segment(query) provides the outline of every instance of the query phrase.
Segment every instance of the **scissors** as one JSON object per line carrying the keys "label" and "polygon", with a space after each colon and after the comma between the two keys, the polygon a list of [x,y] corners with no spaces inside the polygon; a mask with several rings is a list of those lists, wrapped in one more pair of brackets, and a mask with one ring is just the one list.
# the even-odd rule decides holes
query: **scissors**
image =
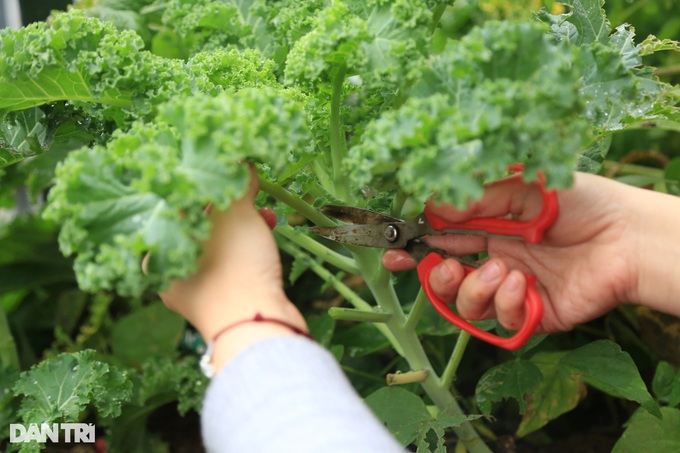
{"label": "scissors", "polygon": [[435,295],[429,283],[429,277],[432,270],[446,258],[452,258],[462,263],[466,276],[480,266],[478,262],[462,259],[430,246],[420,238],[424,236],[450,234],[459,234],[522,240],[528,243],[540,243],[545,232],[556,220],[559,210],[556,191],[546,191],[543,178],[540,174],[538,184],[542,197],[542,207],[540,213],[531,221],[517,221],[505,218],[476,218],[463,222],[449,222],[436,216],[426,207],[421,215],[409,220],[404,220],[366,209],[343,206],[329,205],[322,208],[325,214],[349,224],[330,227],[312,227],[311,231],[330,240],[351,245],[389,249],[394,248],[404,249],[416,260],[419,280],[427,297],[436,310],[447,320],[459,328],[488,343],[510,350],[521,348],[534,333],[543,316],[543,301],[536,287],[536,277],[526,273],[525,314],[524,323],[514,335],[506,338],[485,331],[463,319],[444,302]]}

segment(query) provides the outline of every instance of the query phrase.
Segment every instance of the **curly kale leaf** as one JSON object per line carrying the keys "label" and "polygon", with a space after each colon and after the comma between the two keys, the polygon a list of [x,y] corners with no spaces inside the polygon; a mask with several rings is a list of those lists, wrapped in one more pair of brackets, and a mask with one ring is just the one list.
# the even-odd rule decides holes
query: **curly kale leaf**
{"label": "curly kale leaf", "polygon": [[137,34],[130,31],[117,31],[113,25],[94,18],[86,17],[82,12],[73,11],[55,15],[51,23],[35,23],[18,30],[0,29],[0,114],[20,110],[59,100],[101,104],[104,117],[122,122],[133,108],[139,116],[150,111],[153,104],[148,101],[157,97],[161,100],[168,98],[175,87],[189,87],[181,62],[162,59],[142,50],[144,44]]}
{"label": "curly kale leaf", "polygon": [[120,30],[133,30],[143,39],[145,43],[149,44],[154,33],[152,29],[155,15],[150,12],[147,7],[156,0],[74,0],[72,8],[82,9],[87,15],[95,17],[103,21],[111,22],[114,26]]}
{"label": "curly kale leaf", "polygon": [[211,53],[198,54],[187,62],[163,58],[142,50],[144,45],[139,36],[130,31],[119,31],[110,23],[86,16],[80,11],[56,14],[51,23],[37,23],[18,30],[0,29],[0,109],[0,114],[32,107],[60,100],[73,102],[107,119],[113,119],[120,125],[132,118],[153,116],[157,105],[172,98],[190,94],[197,91],[214,93],[222,90],[275,84],[273,63],[254,50],[241,51],[221,49]]}
{"label": "curly kale leaf", "polygon": [[161,21],[164,28],[154,39],[154,51],[167,56],[185,58],[201,51],[218,49],[238,44],[241,37],[248,35],[250,31],[247,23],[235,2],[206,0],[170,0],[165,4]]}
{"label": "curly kale leaf", "polygon": [[87,350],[74,353],[64,353],[55,358],[40,362],[28,371],[22,372],[13,389],[15,395],[23,395],[19,413],[23,423],[50,423],[56,421],[78,421],[80,415],[89,405],[93,405],[102,417],[119,416],[122,403],[129,400],[132,395],[132,386],[125,373],[106,363],[96,360],[94,350]]}
{"label": "curly kale leaf", "polygon": [[416,76],[415,69],[425,57],[432,15],[425,2],[418,0],[391,2],[349,0],[344,2],[336,1],[318,13],[314,21],[312,30],[296,42],[289,53],[286,63],[285,77],[288,83],[312,85],[331,80],[333,74],[346,68],[348,75],[358,75],[365,86],[385,86],[397,85]]}
{"label": "curly kale leaf", "polygon": [[576,154],[588,141],[589,126],[583,116],[583,106],[579,93],[581,76],[572,64],[578,52],[564,43],[555,43],[540,24],[493,22],[474,30],[460,41],[451,43],[442,55],[432,59],[422,78],[412,91],[413,96],[399,109],[388,111],[368,125],[358,144],[350,149],[347,164],[348,172],[358,187],[371,185],[380,190],[398,187],[422,202],[435,191],[440,198],[461,205],[471,198],[480,197],[483,182],[504,176],[508,166],[516,162],[526,162],[525,175],[533,180],[539,170],[544,170],[552,186],[567,186],[570,182]]}
{"label": "curly kale leaf", "polygon": [[33,108],[10,114],[3,122],[0,122],[0,169],[18,162],[28,157],[38,155],[43,153],[47,147],[47,128],[44,122],[45,116],[44,112],[38,108]]}
{"label": "curly kale leaf", "polygon": [[[50,193],[46,215],[61,222],[60,247],[67,256],[76,252],[75,269],[79,284],[84,290],[113,289],[124,295],[139,294],[147,288],[157,290],[166,287],[168,281],[186,276],[193,271],[200,249],[199,240],[207,237],[209,222],[202,209],[211,202],[219,209],[227,209],[234,199],[241,197],[247,189],[249,173],[244,160],[266,162],[272,179],[281,176],[291,163],[304,158],[309,139],[303,112],[296,93],[271,89],[250,89],[234,93],[223,93],[213,97],[202,95],[176,99],[160,107],[158,121],[152,124],[137,123],[126,133],[117,133],[107,145],[74,151],[57,169],[56,185]],[[146,252],[151,252],[148,275],[141,274],[140,262]]]}
{"label": "curly kale leaf", "polygon": [[635,33],[633,28],[627,25],[620,25],[613,31],[602,7],[604,0],[566,0],[561,2],[570,7],[571,11],[558,15],[549,14],[544,8],[536,15],[540,20],[550,25],[553,35],[557,40],[571,43],[579,48],[580,56],[574,63],[583,76],[582,96],[587,99],[585,116],[596,128],[601,135],[633,125],[664,117],[661,112],[668,112],[675,110],[667,96],[668,87],[654,78],[652,68],[644,66],[642,62],[643,53],[647,51],[643,46],[635,44]]}
{"label": "curly kale leaf", "polygon": [[143,365],[140,373],[129,374],[135,381],[135,387],[136,391],[131,401],[124,405],[120,417],[110,421],[107,442],[111,451],[131,452],[138,451],[151,451],[153,439],[147,430],[147,422],[153,411],[176,400],[178,412],[183,415],[192,410],[199,412],[202,400],[208,381],[200,372],[196,358],[192,357],[184,357],[178,360],[165,357],[158,357],[147,360]]}

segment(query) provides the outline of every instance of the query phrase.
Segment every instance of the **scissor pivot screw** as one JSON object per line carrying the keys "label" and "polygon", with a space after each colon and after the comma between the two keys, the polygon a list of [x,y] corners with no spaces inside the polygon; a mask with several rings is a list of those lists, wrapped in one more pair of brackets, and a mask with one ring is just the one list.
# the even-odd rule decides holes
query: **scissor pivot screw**
{"label": "scissor pivot screw", "polygon": [[385,228],[384,232],[384,236],[387,241],[391,243],[392,243],[396,242],[399,238],[399,230],[396,226],[392,225],[389,225]]}

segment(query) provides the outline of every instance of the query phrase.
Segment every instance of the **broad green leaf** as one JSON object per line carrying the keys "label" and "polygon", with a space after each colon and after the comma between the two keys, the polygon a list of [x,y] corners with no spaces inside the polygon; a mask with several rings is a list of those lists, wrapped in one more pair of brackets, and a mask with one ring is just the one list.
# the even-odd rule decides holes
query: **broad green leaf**
{"label": "broad green leaf", "polygon": [[657,366],[652,383],[652,388],[654,393],[659,400],[671,406],[677,406],[680,402],[680,370],[675,366],[665,361],[660,361]]}
{"label": "broad green leaf", "polygon": [[487,414],[491,413],[493,403],[509,398],[515,399],[519,405],[520,413],[524,413],[529,408],[527,399],[541,384],[544,378],[539,367],[527,360],[517,359],[496,366],[488,370],[478,381],[475,392],[475,399],[478,406],[483,413]]}
{"label": "broad green leaf", "polygon": [[608,394],[621,398],[625,398],[640,403],[651,415],[660,416],[659,408],[648,391],[630,355],[622,351],[619,345],[607,340],[599,340],[581,347],[568,353],[561,359],[561,363],[576,373],[588,384]]}
{"label": "broad green leaf", "polygon": [[384,423],[402,445],[407,446],[415,440],[422,425],[433,419],[421,398],[405,389],[398,387],[383,387],[365,398],[366,403],[380,420]]}
{"label": "broad green leaf", "polygon": [[496,366],[485,373],[478,383],[475,398],[480,409],[487,414],[491,412],[492,404],[506,398],[512,398],[518,401],[523,418],[517,432],[517,436],[524,436],[540,428],[560,415],[574,408],[585,395],[584,384],[588,384],[611,395],[635,401],[639,403],[653,415],[659,415],[659,409],[646,388],[630,356],[621,350],[619,346],[609,341],[601,340],[568,352],[539,353],[529,360],[518,359]]}
{"label": "broad green leaf", "polygon": [[[176,355],[177,348],[186,324],[183,318],[171,311],[163,304],[159,302],[136,310],[130,314],[120,319],[114,324],[111,334],[111,348],[115,355],[130,364],[137,365],[152,357],[164,356],[168,357]],[[148,328],[153,325],[153,329]]]}
{"label": "broad green leaf", "polygon": [[586,395],[585,385],[578,375],[569,373],[561,366],[560,361],[567,352],[548,352],[535,354],[530,361],[536,365],[543,375],[543,380],[533,392],[527,397],[528,405],[516,434],[521,437],[539,429],[559,416],[573,409]]}
{"label": "broad green leaf", "polygon": [[79,352],[61,354],[55,358],[43,361],[21,374],[13,389],[15,395],[22,395],[21,407],[18,414],[24,424],[63,421],[78,421],[80,415],[89,405],[93,406],[102,417],[116,416],[120,414],[121,404],[130,399],[132,394],[132,386],[125,373],[108,364],[95,359],[95,351],[88,350]]}
{"label": "broad green leaf", "polygon": [[365,401],[378,418],[382,421],[402,445],[406,446],[412,443],[416,444],[418,452],[430,452],[445,453],[444,440],[445,429],[456,426],[468,421],[478,419],[482,415],[467,415],[459,413],[459,409],[455,409],[451,406],[439,412],[437,417],[433,417],[420,397],[400,387],[383,387],[367,397]]}
{"label": "broad green leaf", "polygon": [[627,428],[612,450],[613,453],[649,453],[672,452],[680,450],[680,410],[674,408],[664,407],[660,411],[661,417],[655,417],[646,411],[640,410],[636,411],[627,424]]}

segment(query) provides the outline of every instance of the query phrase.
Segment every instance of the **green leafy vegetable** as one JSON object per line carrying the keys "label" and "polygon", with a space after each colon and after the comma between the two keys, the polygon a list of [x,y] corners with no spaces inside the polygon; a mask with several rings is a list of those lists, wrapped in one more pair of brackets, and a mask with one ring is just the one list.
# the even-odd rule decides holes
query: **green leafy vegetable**
{"label": "green leafy vegetable", "polygon": [[484,413],[489,414],[492,408],[492,403],[505,398],[513,398],[519,403],[520,411],[523,414],[527,408],[526,396],[533,392],[540,383],[543,377],[540,370],[531,362],[524,360],[513,360],[492,368],[483,375],[478,382],[476,390],[476,400],[479,407]]}
{"label": "green leafy vegetable", "polygon": [[[117,321],[112,330],[111,339],[111,347],[114,354],[121,359],[131,364],[138,365],[152,357],[171,357],[175,355],[182,334],[186,326],[184,319],[167,309],[163,304],[159,302],[139,309]],[[150,330],[148,326],[155,326]]]}
{"label": "green leafy vegetable", "polygon": [[21,374],[13,389],[15,395],[23,395],[19,414],[24,424],[35,423],[51,423],[57,421],[77,421],[80,414],[89,404],[93,404],[99,414],[104,417],[120,415],[121,404],[131,398],[131,384],[125,373],[106,363],[96,360],[94,351],[89,350],[70,354],[62,354],[53,359],[42,362],[30,370]]}
{"label": "green leafy vegetable", "polygon": [[637,402],[652,415],[660,416],[659,407],[648,392],[632,359],[615,343],[605,340],[599,340],[569,352],[540,353],[528,360],[522,359],[507,362],[492,368],[479,380],[476,391],[476,400],[482,412],[490,413],[493,403],[509,397],[515,399],[519,403],[520,411],[524,415],[517,434],[523,436],[543,426],[549,421],[575,407],[584,395],[584,384],[588,384],[608,394]]}
{"label": "green leafy vegetable", "polygon": [[[465,421],[477,419],[479,415],[465,416],[454,415],[445,410],[440,412],[437,417],[433,417],[420,397],[400,387],[383,387],[367,397],[365,402],[394,435],[402,445],[407,446],[415,441],[418,447],[418,451],[427,451],[441,453],[446,451],[443,441],[444,429],[453,426],[458,426]],[[433,447],[428,440],[429,431],[434,431],[436,441]]]}
{"label": "green leafy vegetable", "polygon": [[[294,92],[271,90],[244,90],[235,94],[226,93],[213,97],[201,95],[178,99],[161,107],[157,124],[135,123],[128,133],[116,135],[106,146],[97,146],[72,153],[67,161],[57,169],[57,183],[50,193],[50,205],[45,214],[63,223],[60,239],[61,250],[68,255],[77,252],[75,268],[79,283],[83,289],[114,288],[121,294],[138,294],[146,288],[164,289],[170,280],[184,276],[193,270],[200,248],[199,239],[207,237],[209,222],[202,209],[211,202],[219,209],[227,209],[233,199],[244,195],[250,174],[242,163],[245,159],[266,160],[271,177],[281,176],[289,165],[305,156],[305,118]],[[146,252],[151,252],[148,275],[140,273],[141,259]]]}
{"label": "green leafy vegetable", "polygon": [[613,453],[633,453],[644,452],[673,451],[680,448],[680,410],[673,408],[666,407],[661,409],[661,417],[655,417],[647,412],[640,410],[636,411],[630,421],[624,433],[612,450]]}
{"label": "green leafy vegetable", "polygon": [[[275,201],[282,217],[295,213],[317,224],[332,224],[318,208],[327,203],[367,206],[399,216],[417,212],[429,196],[461,205],[481,195],[483,184],[505,176],[509,164],[523,162],[527,181],[544,172],[551,187],[568,187],[575,169],[598,172],[617,131],[654,126],[659,130],[680,130],[680,116],[672,86],[660,82],[642,58],[655,52],[679,49],[675,41],[650,38],[638,45],[632,26],[612,27],[600,0],[569,0],[538,12],[533,21],[489,21],[481,3],[431,0],[79,0],[74,9],[18,30],[0,30],[0,160],[3,206],[8,206],[16,188],[27,185],[38,210],[60,226],[59,247],[72,261],[81,290],[97,292],[79,336],[72,341],[64,331],[77,331],[73,324],[59,318],[59,342],[74,348],[100,341],[143,369],[132,397],[113,371],[83,352],[35,367],[36,382],[48,368],[59,377],[74,360],[108,387],[121,389],[119,398],[99,411],[114,416],[125,399],[119,426],[112,425],[112,444],[125,451],[152,449],[142,427],[150,411],[179,397],[182,408],[197,407],[202,384],[182,361],[174,377],[171,359],[147,360],[153,346],[169,356],[180,325],[169,319],[167,331],[142,351],[133,349],[125,332],[140,320],[157,319],[160,304],[113,323],[105,319],[118,297],[165,289],[171,280],[190,275],[211,225],[202,210],[211,203],[223,211],[247,190],[250,163],[257,167],[263,202]],[[421,303],[408,300],[415,291],[396,291],[400,284],[380,266],[380,251],[354,248],[345,256],[287,225],[278,239],[281,247],[296,256],[290,279],[313,271],[353,303],[352,317],[372,323],[349,327],[322,318],[315,327],[322,341],[343,360],[356,361],[392,346],[402,356],[389,363],[429,372],[422,389],[438,410],[426,407],[420,396],[397,389],[383,389],[369,398],[380,408],[403,408],[413,419],[383,413],[403,442],[413,442],[422,450],[442,451],[449,427],[471,453],[485,452],[485,445],[456,402],[450,383],[466,343],[462,335],[447,366],[448,336],[459,331],[435,325]],[[638,402],[653,415],[659,412],[628,355],[606,341],[565,353],[544,352],[523,356],[486,372],[478,387],[477,404],[487,414],[503,398],[517,399],[524,416],[517,434],[524,436],[577,405],[586,383],[610,394]],[[14,229],[25,226],[27,241],[41,246],[39,224],[34,230],[1,211],[3,239],[0,286],[12,291],[0,301],[12,307],[38,285],[71,282],[63,260],[38,268],[39,253],[17,261]],[[71,418],[107,393],[88,380],[76,405],[67,409]],[[668,373],[660,373],[655,389],[666,401],[677,401]],[[32,397],[22,410],[67,416]],[[360,273],[367,290],[354,291],[339,276]],[[70,313],[84,313],[82,294],[70,310],[57,310],[63,319]],[[666,169],[669,191],[677,190],[675,164]],[[34,374],[25,374],[16,390],[24,395]],[[143,256],[151,256],[146,275],[140,270]],[[110,326],[115,326],[110,343],[101,340]],[[37,207],[48,189],[47,208]],[[321,260],[341,270],[325,270]],[[58,305],[75,293],[65,291]]]}

